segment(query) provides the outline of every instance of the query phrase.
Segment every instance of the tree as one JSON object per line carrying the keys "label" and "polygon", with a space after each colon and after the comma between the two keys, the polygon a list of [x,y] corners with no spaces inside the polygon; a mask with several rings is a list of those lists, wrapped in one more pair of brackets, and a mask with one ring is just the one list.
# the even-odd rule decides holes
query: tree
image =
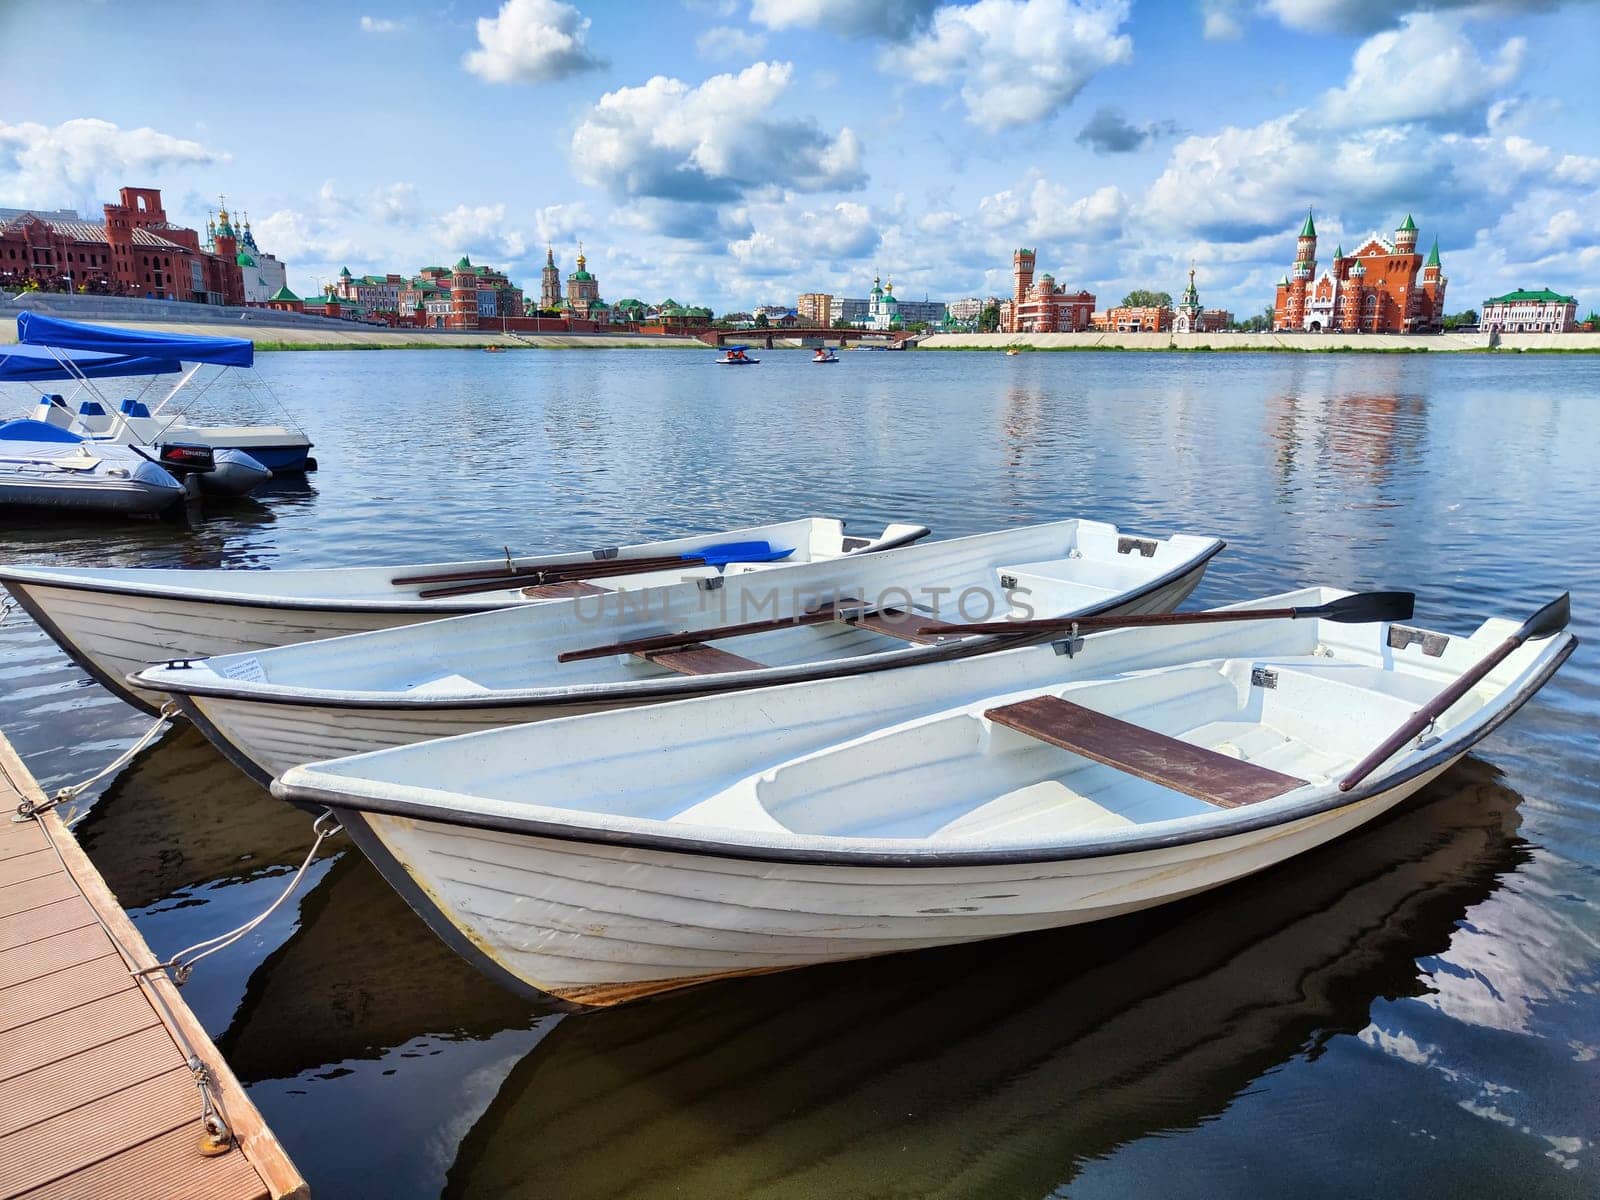
{"label": "tree", "polygon": [[998,330],[1000,316],[998,304],[990,304],[983,309],[979,316],[978,327],[980,332],[994,332]]}
{"label": "tree", "polygon": [[766,313],[762,312],[757,314],[754,321],[754,327],[760,329],[765,329],[769,327],[769,321]]}
{"label": "tree", "polygon": [[1477,311],[1469,309],[1457,314],[1447,315],[1442,319],[1442,327],[1446,330],[1450,330],[1465,326],[1476,326],[1479,322],[1479,315]]}
{"label": "tree", "polygon": [[847,330],[853,327],[850,321],[841,314],[833,323],[833,329]]}
{"label": "tree", "polygon": [[1169,293],[1162,291],[1154,291],[1146,289],[1135,289],[1126,295],[1122,302],[1122,306],[1131,308],[1164,307],[1171,308],[1173,299]]}

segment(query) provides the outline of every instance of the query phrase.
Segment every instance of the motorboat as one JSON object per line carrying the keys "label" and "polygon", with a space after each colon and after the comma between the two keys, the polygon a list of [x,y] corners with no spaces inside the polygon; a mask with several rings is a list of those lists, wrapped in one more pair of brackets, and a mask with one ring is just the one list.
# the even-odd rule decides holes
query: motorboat
{"label": "motorboat", "polygon": [[758,365],[761,360],[750,356],[748,352],[750,348],[746,346],[729,346],[721,357],[714,360],[717,365]]}
{"label": "motorboat", "polygon": [[1000,644],[1000,635],[968,634],[965,624],[1015,610],[1058,617],[1170,611],[1189,595],[1222,545],[1218,539],[1179,534],[1163,539],[1131,537],[1100,521],[1068,520],[881,551],[870,556],[793,565],[731,564],[716,581],[696,579],[640,588],[610,579],[591,580],[592,592],[545,604],[199,661],[186,658],[145,668],[129,679],[131,688],[166,694],[240,767],[261,783],[300,763],[479,729],[613,708],[869,672],[983,652]]}
{"label": "motorboat", "polygon": [[54,425],[31,419],[17,419],[0,423],[0,510],[19,508],[140,516],[156,515],[184,498],[185,487],[173,474],[131,446],[99,443]]}
{"label": "motorboat", "polygon": [[282,799],[330,808],[363,851],[444,940],[492,977],[517,990],[583,1005],[609,1005],[709,981],[1089,922],[1176,901],[1278,864],[1371,822],[1450,768],[1530,699],[1573,651],[1565,596],[1522,623],[1493,617],[1464,637],[1390,620],[1346,624],[1330,615],[1349,593],[1311,589],[1232,607],[1231,619],[1111,631],[909,669],[528,724],[291,768],[273,787]]}
{"label": "motorboat", "polygon": [[733,555],[788,552],[779,562],[798,564],[829,561],[904,546],[928,536],[927,526],[894,522],[870,536],[847,535],[843,520],[808,517],[771,524],[592,549],[455,562],[269,570],[0,566],[0,582],[69,656],[100,683],[129,703],[155,713],[160,698],[130,689],[125,676],[151,662],[179,656],[203,657],[229,654],[563,597],[601,583],[634,589],[655,582],[718,579]]}
{"label": "motorboat", "polygon": [[831,351],[824,348],[818,348],[815,353],[811,361],[818,364],[836,363],[840,361],[837,355]]}
{"label": "motorboat", "polygon": [[[247,339],[185,335],[90,325],[25,311],[17,316],[19,346],[4,349],[21,355],[32,351],[37,368],[57,373],[18,376],[33,381],[49,378],[71,381],[89,396],[74,411],[73,429],[92,438],[152,445],[173,442],[237,452],[224,460],[238,463],[244,455],[275,475],[302,473],[315,465],[309,454],[313,444],[303,430],[291,425],[201,425],[186,420],[181,411],[228,369],[253,366],[255,345]],[[143,394],[112,401],[92,381],[110,376],[113,369],[96,355],[142,364],[141,376],[179,375],[177,382],[153,406]],[[235,489],[244,479],[244,471],[211,479],[207,490]],[[204,367],[219,367],[199,388],[193,387]],[[8,378],[0,367],[0,380]]]}

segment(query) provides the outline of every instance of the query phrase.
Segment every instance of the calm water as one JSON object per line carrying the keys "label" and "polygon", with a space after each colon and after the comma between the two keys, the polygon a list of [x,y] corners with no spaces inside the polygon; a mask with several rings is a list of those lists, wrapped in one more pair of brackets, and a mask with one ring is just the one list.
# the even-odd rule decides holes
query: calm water
{"label": "calm water", "polygon": [[[1424,623],[1464,634],[1490,613],[1519,616],[1570,587],[1582,647],[1548,688],[1470,760],[1388,820],[1277,870],[1178,906],[1084,929],[718,985],[596,1015],[551,1016],[499,992],[445,950],[344,841],[314,868],[307,889],[248,943],[206,961],[185,991],[320,1197],[1278,1195],[1588,1196],[1600,1193],[1600,684],[1593,639],[1600,630],[1600,358],[1071,354],[855,354],[825,373],[796,353],[768,353],[760,372],[716,371],[708,354],[619,352],[267,354],[258,372],[317,440],[321,472],[198,525],[0,525],[0,558],[102,564],[272,566],[431,559],[608,543],[819,512],[868,528],[895,518],[929,523],[940,537],[1077,514],[1103,517],[1133,531],[1217,533],[1230,543],[1193,600],[1208,605],[1307,583],[1415,587]],[[309,820],[246,782],[188,727],[178,727],[102,789],[78,833],[158,953],[171,951],[259,912],[310,842]],[[0,722],[48,789],[87,776],[130,743],[145,721],[83,678],[37,629],[15,613],[0,630]]]}

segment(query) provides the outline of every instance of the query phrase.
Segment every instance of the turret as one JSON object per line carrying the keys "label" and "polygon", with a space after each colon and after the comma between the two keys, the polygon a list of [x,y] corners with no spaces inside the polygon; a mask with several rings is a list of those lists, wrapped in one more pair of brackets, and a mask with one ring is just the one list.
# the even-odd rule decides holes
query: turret
{"label": "turret", "polygon": [[1313,270],[1316,256],[1316,245],[1317,237],[1311,212],[1308,208],[1308,214],[1297,240],[1296,271],[1297,277],[1301,275],[1299,268],[1302,263],[1306,266],[1304,277],[1309,277]]}
{"label": "turret", "polygon": [[1415,253],[1417,241],[1417,230],[1412,217],[1409,213],[1396,231],[1395,240],[1396,252],[1403,254]]}
{"label": "turret", "polygon": [[1436,283],[1441,278],[1442,268],[1439,252],[1437,236],[1433,242],[1431,249],[1425,263],[1422,276],[1424,283]]}
{"label": "turret", "polygon": [[1031,292],[1035,267],[1035,251],[1030,249],[1016,249],[1013,256],[1014,286],[1014,303],[1020,306]]}

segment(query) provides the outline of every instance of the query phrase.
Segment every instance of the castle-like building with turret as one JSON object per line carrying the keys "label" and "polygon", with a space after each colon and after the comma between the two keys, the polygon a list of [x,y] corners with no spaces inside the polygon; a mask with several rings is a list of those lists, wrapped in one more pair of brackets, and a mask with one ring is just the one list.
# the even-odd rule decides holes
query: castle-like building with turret
{"label": "castle-like building with turret", "polygon": [[1096,297],[1084,289],[1070,293],[1047,272],[1034,282],[1036,251],[1031,249],[1017,249],[1013,257],[1014,289],[1012,297],[1000,305],[1000,329],[1009,333],[1071,332],[1090,329]]}
{"label": "castle-like building with turret", "polygon": [[1409,214],[1390,240],[1374,233],[1349,256],[1336,247],[1329,268],[1317,273],[1317,233],[1309,211],[1297,241],[1296,260],[1291,272],[1278,283],[1274,307],[1273,329],[1280,331],[1410,333],[1442,328],[1447,280],[1442,271],[1436,238],[1426,259],[1417,253],[1418,231]]}

